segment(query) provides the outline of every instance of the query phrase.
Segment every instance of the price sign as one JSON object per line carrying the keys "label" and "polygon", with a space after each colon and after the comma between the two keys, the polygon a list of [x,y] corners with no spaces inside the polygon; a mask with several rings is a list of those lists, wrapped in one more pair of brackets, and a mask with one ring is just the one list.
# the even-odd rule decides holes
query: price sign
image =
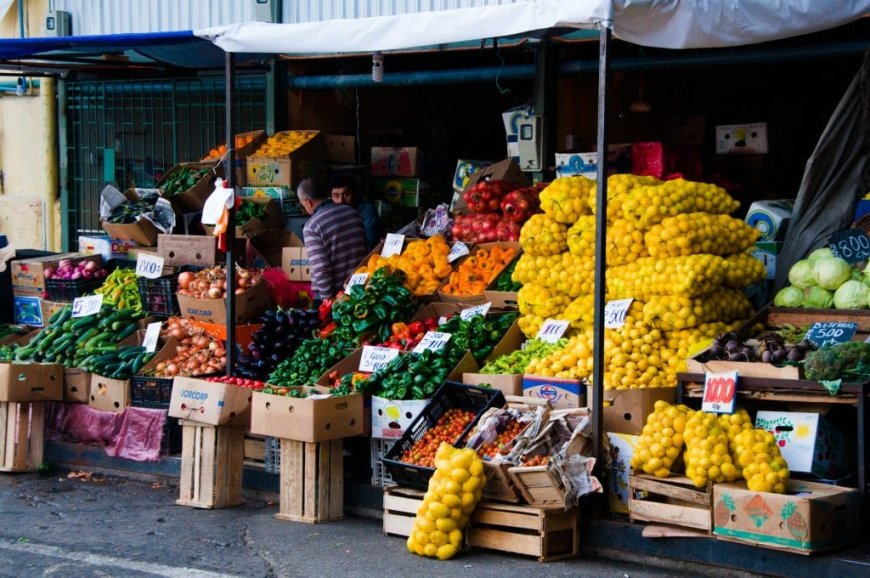
{"label": "price sign", "polygon": [[450,251],[448,255],[448,262],[451,263],[463,256],[467,255],[471,252],[468,247],[464,242],[458,241],[452,246]]}
{"label": "price sign", "polygon": [[448,318],[444,316],[440,316],[438,320],[438,324],[439,326],[444,324],[448,322]]}
{"label": "price sign", "polygon": [[156,322],[148,324],[142,345],[145,347],[146,351],[150,353],[156,351],[156,348],[162,323],[160,322]]}
{"label": "price sign", "polygon": [[428,331],[412,351],[415,353],[421,353],[426,350],[439,351],[446,345],[452,336],[452,334],[448,333]]}
{"label": "price sign", "polygon": [[805,338],[819,347],[839,343],[844,343],[850,341],[857,330],[858,324],[853,322],[816,322],[810,328],[807,333]]}
{"label": "price sign", "polygon": [[101,308],[103,300],[103,294],[96,294],[91,296],[75,298],[73,302],[72,313],[72,317],[75,318],[86,317],[98,313]]}
{"label": "price sign", "polygon": [[153,254],[145,253],[139,253],[137,259],[135,274],[140,277],[144,277],[150,279],[155,279],[161,277],[164,263],[164,258]]}
{"label": "price sign", "polygon": [[620,328],[624,326],[627,313],[633,300],[631,297],[627,299],[613,300],[606,303],[604,314],[605,328]]}
{"label": "price sign", "polygon": [[359,371],[366,372],[373,372],[383,368],[393,359],[399,355],[399,350],[395,349],[371,346],[364,346],[359,367]]}
{"label": "price sign", "polygon": [[733,413],[735,403],[738,374],[737,370],[734,370],[726,372],[705,374],[705,387],[702,402],[702,410],[709,413]]}
{"label": "price sign", "polygon": [[365,285],[369,275],[368,273],[356,273],[351,276],[346,286],[346,290],[355,285]]}
{"label": "price sign", "polygon": [[555,343],[560,339],[567,329],[569,325],[569,321],[556,319],[546,319],[543,323],[536,337],[539,340],[549,343]]}
{"label": "price sign", "polygon": [[829,236],[828,241],[828,245],[835,256],[843,259],[850,263],[855,263],[866,260],[870,255],[870,238],[862,229],[850,228],[836,232]]}
{"label": "price sign", "polygon": [[489,310],[491,306],[491,302],[489,302],[484,304],[475,306],[461,311],[460,316],[461,319],[467,321],[474,317],[478,315],[485,316]]}
{"label": "price sign", "polygon": [[401,253],[404,241],[404,235],[388,233],[385,240],[381,254],[383,257],[387,257]]}

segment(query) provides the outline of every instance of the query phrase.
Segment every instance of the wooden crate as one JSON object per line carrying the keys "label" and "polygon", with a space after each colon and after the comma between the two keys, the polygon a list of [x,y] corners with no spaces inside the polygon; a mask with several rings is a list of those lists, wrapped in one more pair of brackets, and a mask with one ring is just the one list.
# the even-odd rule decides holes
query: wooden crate
{"label": "wooden crate", "polygon": [[45,402],[0,402],[0,471],[7,472],[21,472],[36,471],[42,463],[44,439]]}
{"label": "wooden crate", "polygon": [[265,436],[257,434],[253,434],[249,431],[245,431],[244,438],[244,457],[245,465],[261,468],[265,467]]}
{"label": "wooden crate", "polygon": [[657,523],[700,530],[709,534],[712,532],[712,508],[713,486],[709,483],[705,489],[698,489],[686,476],[673,476],[662,480],[651,475],[633,473],[629,478],[629,512],[631,520]]}
{"label": "wooden crate", "polygon": [[280,439],[280,509],[276,519],[312,523],[318,523],[338,520],[344,518],[343,503],[344,498],[343,439],[312,443]]}
{"label": "wooden crate", "polygon": [[179,498],[175,503],[189,507],[211,509],[233,507],[242,503],[242,480],[244,461],[243,445],[244,429],[236,426],[211,426],[181,419],[182,429],[182,445],[180,487]]}
{"label": "wooden crate", "polygon": [[556,510],[517,505],[481,502],[471,516],[470,523],[467,529],[467,542],[471,546],[536,557],[542,562],[574,558],[579,555],[579,511],[577,507],[566,510]]}
{"label": "wooden crate", "polygon": [[383,504],[384,509],[383,516],[383,533],[390,535],[408,537],[412,530],[417,511],[423,500],[424,492],[411,489],[393,487],[384,489]]}
{"label": "wooden crate", "polygon": [[483,497],[488,500],[492,500],[513,503],[520,503],[522,500],[520,493],[511,478],[508,472],[509,466],[502,464],[495,464],[488,461],[483,461],[484,471],[487,481],[483,491]]}
{"label": "wooden crate", "polygon": [[540,466],[516,466],[508,469],[508,473],[515,486],[526,502],[530,505],[542,508],[566,508],[568,490],[555,472],[551,471],[551,465],[542,465]]}

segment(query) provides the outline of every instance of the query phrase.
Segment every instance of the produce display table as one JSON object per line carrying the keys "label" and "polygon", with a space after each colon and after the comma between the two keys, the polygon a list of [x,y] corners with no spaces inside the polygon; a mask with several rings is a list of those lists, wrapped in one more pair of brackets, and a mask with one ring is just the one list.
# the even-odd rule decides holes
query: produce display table
{"label": "produce display table", "polygon": [[0,402],[0,472],[25,472],[36,471],[42,463],[43,459],[44,426],[45,420],[45,408],[46,402]]}
{"label": "produce display table", "polygon": [[315,442],[306,442],[284,439],[280,439],[280,511],[275,517],[279,520],[312,523],[318,523],[339,520],[344,517],[344,492],[343,439]]}
{"label": "produce display table", "polygon": [[242,503],[242,475],[244,464],[244,438],[245,432],[243,427],[227,425],[214,426],[181,419],[182,437],[181,472],[177,504],[190,507],[209,509],[233,507]]}

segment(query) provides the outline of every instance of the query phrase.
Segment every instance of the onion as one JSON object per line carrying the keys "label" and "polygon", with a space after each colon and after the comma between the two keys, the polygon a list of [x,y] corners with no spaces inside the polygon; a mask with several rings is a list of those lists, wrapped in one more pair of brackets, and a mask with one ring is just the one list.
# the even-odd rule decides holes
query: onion
{"label": "onion", "polygon": [[190,285],[192,281],[194,281],[195,277],[194,273],[190,272],[182,272],[178,278],[178,284],[179,288],[183,289],[187,289]]}
{"label": "onion", "polygon": [[88,260],[90,261],[86,261],[84,265],[84,269],[89,272],[94,272],[98,270],[99,268],[96,262],[92,261]]}
{"label": "onion", "polygon": [[185,336],[185,332],[181,328],[176,326],[176,327],[171,330],[170,332],[173,337],[179,340],[184,340]]}
{"label": "onion", "polygon": [[223,296],[223,292],[220,288],[214,287],[210,287],[208,290],[208,297],[212,299],[219,299]]}
{"label": "onion", "polygon": [[72,265],[72,261],[69,259],[61,259],[58,263],[58,267],[59,269],[63,269],[70,268]]}
{"label": "onion", "polygon": [[44,269],[43,275],[45,279],[49,279],[53,278],[55,274],[55,270],[50,267],[48,267]]}
{"label": "onion", "polygon": [[244,294],[246,290],[240,287],[235,290],[235,294],[238,295]]}
{"label": "onion", "polygon": [[73,272],[70,278],[71,279],[78,279],[82,278],[82,274],[78,271],[74,271],[76,272]]}

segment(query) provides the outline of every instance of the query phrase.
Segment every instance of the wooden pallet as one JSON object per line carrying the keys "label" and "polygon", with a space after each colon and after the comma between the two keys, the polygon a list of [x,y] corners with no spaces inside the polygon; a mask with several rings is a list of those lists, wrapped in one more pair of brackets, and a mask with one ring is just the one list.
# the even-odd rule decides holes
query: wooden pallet
{"label": "wooden pallet", "polygon": [[579,512],[577,508],[559,511],[528,506],[481,502],[472,514],[467,532],[468,545],[499,551],[536,557],[541,562],[546,562],[578,557],[579,553]]}
{"label": "wooden pallet", "polygon": [[343,439],[312,443],[280,439],[280,507],[276,519],[312,523],[318,523],[338,520],[344,518],[343,503],[344,498]]}
{"label": "wooden pallet", "polygon": [[7,472],[23,472],[36,471],[42,463],[44,444],[44,432],[45,402],[0,402],[0,471]]}
{"label": "wooden pallet", "polygon": [[[577,508],[564,511],[490,502],[480,502],[470,519],[469,525],[464,531],[467,545],[517,554],[533,556],[544,562],[575,557],[579,556],[579,518]],[[384,492],[383,530],[385,534],[407,537],[412,530],[417,510],[422,503],[424,492],[401,488],[388,488]]]}
{"label": "wooden pallet", "polygon": [[515,486],[526,502],[530,505],[542,508],[558,508],[565,509],[567,505],[567,498],[568,490],[555,472],[551,471],[551,465],[543,465],[539,466],[516,466],[508,469],[508,473]]}
{"label": "wooden pallet", "polygon": [[703,489],[697,489],[689,479],[683,476],[673,476],[662,480],[646,474],[631,474],[629,478],[629,514],[632,521],[652,522],[699,530],[712,534],[712,483]]}
{"label": "wooden pallet", "polygon": [[242,474],[244,458],[243,449],[244,429],[236,426],[211,426],[181,419],[182,429],[182,445],[180,487],[179,498],[176,503],[183,506],[210,509],[233,507],[242,503]]}

